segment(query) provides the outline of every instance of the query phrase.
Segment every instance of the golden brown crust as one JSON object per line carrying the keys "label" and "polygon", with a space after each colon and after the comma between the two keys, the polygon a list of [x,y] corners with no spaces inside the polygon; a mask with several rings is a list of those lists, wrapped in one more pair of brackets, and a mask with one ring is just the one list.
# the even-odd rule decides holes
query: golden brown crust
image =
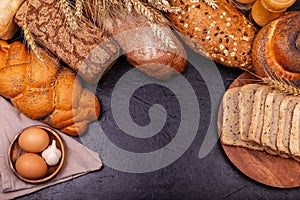
{"label": "golden brown crust", "polygon": [[280,77],[286,79],[295,80],[300,79],[300,50],[297,44],[299,39],[300,21],[300,11],[294,11],[292,12],[288,12],[277,19],[268,24],[261,29],[255,38],[252,49],[253,49],[252,57],[254,69],[257,74],[262,77],[267,76],[267,73],[274,73]]}
{"label": "golden brown crust", "polygon": [[43,62],[37,59],[31,51],[27,50],[22,42],[16,42],[9,44],[4,41],[0,41],[0,93],[3,97],[11,99],[11,102],[25,115],[33,119],[40,120],[53,127],[59,129],[63,132],[75,136],[84,133],[88,123],[98,119],[100,112],[100,105],[98,99],[92,92],[87,89],[82,87],[74,72],[66,68],[62,68],[54,58],[40,49],[41,54],[44,60]]}
{"label": "golden brown crust", "polygon": [[223,0],[216,1],[218,8],[214,9],[206,4],[204,1],[178,0],[168,0],[172,6],[180,6],[184,12],[177,14],[168,14],[171,21],[179,32],[183,34],[183,38],[189,46],[197,52],[211,58],[213,60],[227,66],[243,68],[250,70],[252,69],[251,62],[251,46],[256,30],[254,26],[242,13],[238,11],[235,5],[229,1]]}

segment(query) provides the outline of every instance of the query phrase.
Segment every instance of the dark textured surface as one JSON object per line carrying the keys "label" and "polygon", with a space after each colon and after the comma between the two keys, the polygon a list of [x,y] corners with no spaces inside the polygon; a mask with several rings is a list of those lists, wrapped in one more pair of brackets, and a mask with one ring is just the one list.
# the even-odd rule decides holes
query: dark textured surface
{"label": "dark textured surface", "polygon": [[[256,182],[250,179],[237,170],[230,162],[225,155],[219,143],[216,144],[212,150],[206,157],[199,159],[198,154],[210,121],[211,110],[210,108],[211,100],[208,94],[207,84],[193,66],[189,65],[183,74],[192,86],[198,98],[200,114],[199,128],[196,136],[188,150],[178,159],[168,166],[159,170],[140,174],[122,172],[105,166],[99,171],[90,173],[84,176],[75,179],[22,197],[23,200],[36,199],[99,199],[112,200],[121,199],[125,200],[138,199],[163,199],[178,199],[182,200],[205,199],[300,199],[300,188],[290,189],[279,189],[266,186]],[[132,68],[121,58],[118,62],[110,71],[99,83],[97,90],[97,94],[102,104],[102,116],[99,122],[110,141],[121,148],[134,152],[149,152],[160,148],[167,144],[175,135],[178,125],[178,121],[180,114],[177,107],[178,103],[172,92],[159,86],[148,85],[136,91],[130,101],[130,114],[134,121],[141,126],[149,123],[148,111],[151,104],[158,103],[165,107],[168,114],[167,121],[167,125],[163,127],[162,131],[158,134],[149,139],[140,139],[134,138],[122,133],[116,124],[112,116],[110,104],[111,94],[114,86],[118,79],[126,72]],[[240,70],[218,66],[226,88],[241,72]],[[189,50],[188,55],[201,58]],[[299,10],[299,0],[297,6]],[[89,131],[98,131],[92,129]]]}

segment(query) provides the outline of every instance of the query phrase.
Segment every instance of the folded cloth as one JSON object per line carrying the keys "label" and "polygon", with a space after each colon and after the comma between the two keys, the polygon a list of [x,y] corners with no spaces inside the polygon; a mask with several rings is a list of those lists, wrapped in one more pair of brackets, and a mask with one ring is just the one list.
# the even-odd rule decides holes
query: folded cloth
{"label": "folded cloth", "polygon": [[0,133],[1,137],[0,144],[0,191],[1,189],[0,198],[1,200],[6,199],[11,199],[23,195],[28,194],[41,189],[47,187],[63,182],[95,170],[99,170],[102,167],[102,163],[97,153],[89,149],[71,137],[57,131],[65,142],[66,146],[66,163],[62,169],[56,177],[48,182],[39,184],[31,184],[23,182],[14,175],[9,166],[8,159],[8,150],[10,142],[18,132],[27,127],[33,125],[46,125],[40,122],[30,119],[21,113],[7,101],[0,96]]}

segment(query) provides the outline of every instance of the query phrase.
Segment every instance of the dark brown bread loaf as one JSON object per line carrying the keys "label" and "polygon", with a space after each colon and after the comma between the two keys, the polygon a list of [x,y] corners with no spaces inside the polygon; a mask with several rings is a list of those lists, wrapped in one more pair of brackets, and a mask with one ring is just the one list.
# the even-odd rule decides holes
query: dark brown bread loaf
{"label": "dark brown bread loaf", "polygon": [[98,119],[100,112],[100,105],[96,96],[86,88],[83,88],[80,82],[73,71],[65,67],[61,67],[53,57],[41,50],[41,55],[44,61],[41,61],[20,42],[14,42],[10,44],[0,39],[0,95],[11,100],[12,104],[24,114],[29,117],[36,120],[40,120],[53,127],[59,129],[63,132],[70,135],[76,136],[85,132],[88,123]]}
{"label": "dark brown bread loaf", "polygon": [[40,43],[55,54],[63,61],[82,76],[86,80],[90,82],[97,82],[110,67],[119,56],[119,47],[113,40],[106,37],[101,30],[88,21],[83,19],[78,22],[78,30],[72,30],[67,26],[67,22],[64,15],[60,9],[59,1],[53,0],[31,0],[25,2],[20,8],[16,14],[15,19],[16,23],[21,27],[23,26],[25,14],[28,6],[28,11],[26,20],[28,25],[28,29],[36,38]]}
{"label": "dark brown bread loaf", "polygon": [[300,36],[299,32],[300,28],[300,11],[291,11],[284,14],[277,19],[268,24],[261,29],[255,38],[253,45],[253,50],[252,57],[254,69],[257,74],[263,77],[267,75],[267,73],[274,73],[278,76],[287,79],[295,80],[300,79]]}
{"label": "dark brown bread loaf", "polygon": [[189,46],[197,52],[206,56],[226,66],[243,68],[248,70],[252,70],[251,61],[251,46],[256,30],[253,24],[240,12],[238,10],[234,4],[228,0],[221,0],[215,1],[216,8],[212,2],[212,6],[208,6],[204,1],[176,0],[169,0],[171,6],[178,6],[182,8],[183,12],[176,14],[170,14],[168,15],[171,21],[177,30],[183,34],[185,40]]}

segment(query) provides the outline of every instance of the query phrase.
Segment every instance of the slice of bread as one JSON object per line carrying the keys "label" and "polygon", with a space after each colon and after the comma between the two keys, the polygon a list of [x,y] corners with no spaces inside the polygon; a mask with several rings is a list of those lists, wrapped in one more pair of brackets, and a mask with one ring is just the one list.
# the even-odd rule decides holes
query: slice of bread
{"label": "slice of bread", "polygon": [[223,118],[221,134],[220,139],[223,144],[227,145],[231,145],[235,146],[244,147],[255,150],[263,150],[261,146],[255,143],[242,140],[240,135],[239,128],[240,119],[239,108],[239,100],[238,95],[241,88],[240,87],[236,87],[228,90],[225,93],[222,101],[223,107]]}
{"label": "slice of bread", "polygon": [[241,139],[247,141],[249,141],[249,130],[251,122],[252,119],[250,118],[252,117],[254,100],[255,93],[260,86],[259,84],[248,84],[243,86],[242,86],[239,92],[238,99],[239,97],[239,108],[240,112],[239,113],[239,121],[240,119],[239,127],[239,131],[241,134]]}
{"label": "slice of bread", "polygon": [[277,146],[276,143],[278,127],[279,115],[280,105],[282,101],[286,95],[282,93],[280,93],[276,91],[273,91],[267,95],[265,103],[264,121],[262,134],[261,137],[261,144],[266,151],[271,154],[278,154]]}
{"label": "slice of bread", "polygon": [[292,155],[295,159],[299,161],[300,159],[300,104],[298,103],[295,107],[294,111],[293,112],[291,128],[289,148]]}
{"label": "slice of bread", "polygon": [[297,103],[300,102],[300,98],[299,97],[291,96],[286,96],[282,101],[282,102],[280,106],[280,111],[278,125],[277,144],[278,151],[282,154],[283,154],[287,156],[291,154],[289,147],[289,139],[291,128],[292,121],[293,111]]}
{"label": "slice of bread", "polygon": [[255,142],[259,144],[261,144],[261,133],[262,135],[264,117],[265,105],[266,98],[268,94],[272,90],[270,87],[261,85],[257,90],[255,94],[254,99],[253,109],[251,123],[249,130],[249,140]]}

